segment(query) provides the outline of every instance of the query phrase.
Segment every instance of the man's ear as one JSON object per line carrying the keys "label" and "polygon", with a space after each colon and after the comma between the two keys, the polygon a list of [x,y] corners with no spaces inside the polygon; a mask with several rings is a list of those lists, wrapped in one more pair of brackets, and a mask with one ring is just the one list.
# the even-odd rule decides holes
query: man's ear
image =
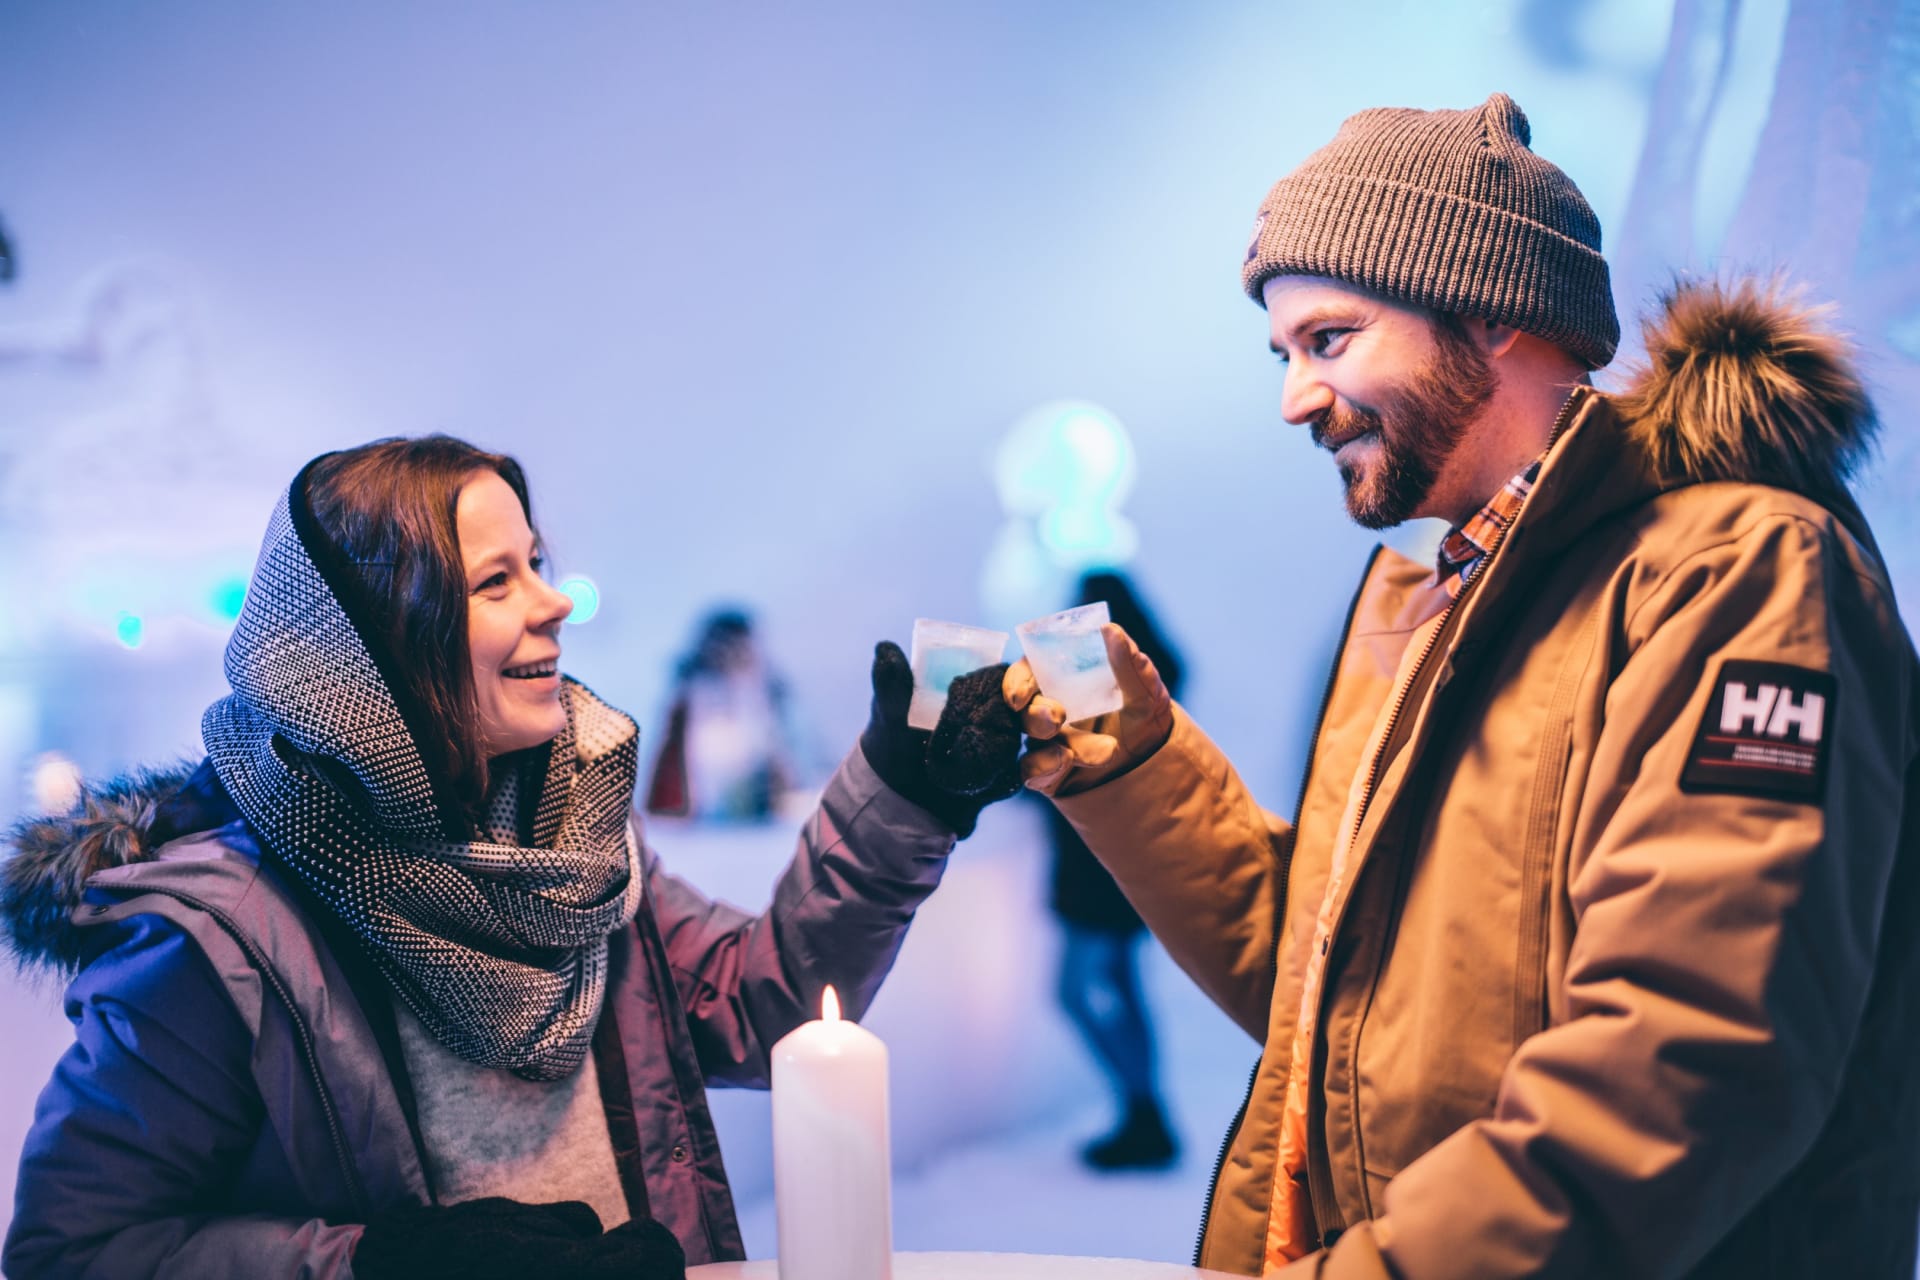
{"label": "man's ear", "polygon": [[1490,320],[1483,320],[1468,324],[1469,334],[1489,358],[1498,358],[1510,351],[1521,336],[1521,331],[1513,327]]}

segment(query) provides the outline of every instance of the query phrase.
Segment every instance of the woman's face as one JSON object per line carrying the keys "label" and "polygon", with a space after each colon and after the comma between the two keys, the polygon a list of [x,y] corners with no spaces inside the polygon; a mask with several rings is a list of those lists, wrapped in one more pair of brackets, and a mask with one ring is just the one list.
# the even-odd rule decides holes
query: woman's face
{"label": "woman's face", "polygon": [[547,583],[539,574],[540,559],[533,535],[514,489],[494,471],[476,471],[461,490],[456,507],[456,529],[466,572],[468,594],[468,636],[484,753],[493,758],[548,742],[566,726],[558,670],[560,625],[572,608],[571,599]]}

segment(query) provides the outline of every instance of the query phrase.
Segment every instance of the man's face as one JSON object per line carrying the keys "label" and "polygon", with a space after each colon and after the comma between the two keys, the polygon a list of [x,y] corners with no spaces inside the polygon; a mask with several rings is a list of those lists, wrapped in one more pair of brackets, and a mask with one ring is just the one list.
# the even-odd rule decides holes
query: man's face
{"label": "man's face", "polygon": [[1462,498],[1485,499],[1451,492],[1460,481],[1450,464],[1493,394],[1497,381],[1486,355],[1456,323],[1425,310],[1393,302],[1358,287],[1316,276],[1275,276],[1263,285],[1273,349],[1287,367],[1281,412],[1288,422],[1309,425],[1315,444],[1332,452],[1344,485],[1348,512],[1364,528],[1383,529],[1419,516],[1454,516]]}

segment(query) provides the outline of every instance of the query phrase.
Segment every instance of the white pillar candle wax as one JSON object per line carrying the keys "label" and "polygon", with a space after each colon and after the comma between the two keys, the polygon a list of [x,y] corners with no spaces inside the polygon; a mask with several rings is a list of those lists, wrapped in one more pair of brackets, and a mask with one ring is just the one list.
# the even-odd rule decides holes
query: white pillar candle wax
{"label": "white pillar candle wax", "polygon": [[779,1280],[891,1280],[890,1158],[887,1048],[877,1036],[840,1016],[838,997],[830,985],[823,995],[821,1020],[803,1024],[778,1042],[772,1050],[772,1104]]}

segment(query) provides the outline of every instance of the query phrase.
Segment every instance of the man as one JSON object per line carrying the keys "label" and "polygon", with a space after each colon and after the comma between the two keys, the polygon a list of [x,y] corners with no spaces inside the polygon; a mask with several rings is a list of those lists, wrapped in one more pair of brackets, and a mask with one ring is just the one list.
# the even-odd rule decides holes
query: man
{"label": "man", "polygon": [[1619,396],[1589,386],[1619,337],[1595,217],[1570,179],[1530,150],[1526,117],[1498,93],[1472,111],[1363,111],[1267,196],[1242,272],[1286,370],[1281,412],[1334,454],[1351,516],[1371,528],[1434,515],[1453,525],[1434,566],[1378,550],[1354,601],[1294,817],[1267,813],[1117,628],[1107,636],[1127,705],[1089,729],[1069,728],[1018,663],[1002,688],[1032,737],[1023,770],[1077,827],[1185,970],[1265,1048],[1222,1156],[1196,1261],[1231,1273],[1345,1277],[1912,1275],[1920,1207],[1920,1022],[1916,1016],[1916,660],[1872,537],[1844,482],[1872,442],[1873,412],[1838,340],[1772,287],[1682,288],[1648,330],[1650,368]]}

